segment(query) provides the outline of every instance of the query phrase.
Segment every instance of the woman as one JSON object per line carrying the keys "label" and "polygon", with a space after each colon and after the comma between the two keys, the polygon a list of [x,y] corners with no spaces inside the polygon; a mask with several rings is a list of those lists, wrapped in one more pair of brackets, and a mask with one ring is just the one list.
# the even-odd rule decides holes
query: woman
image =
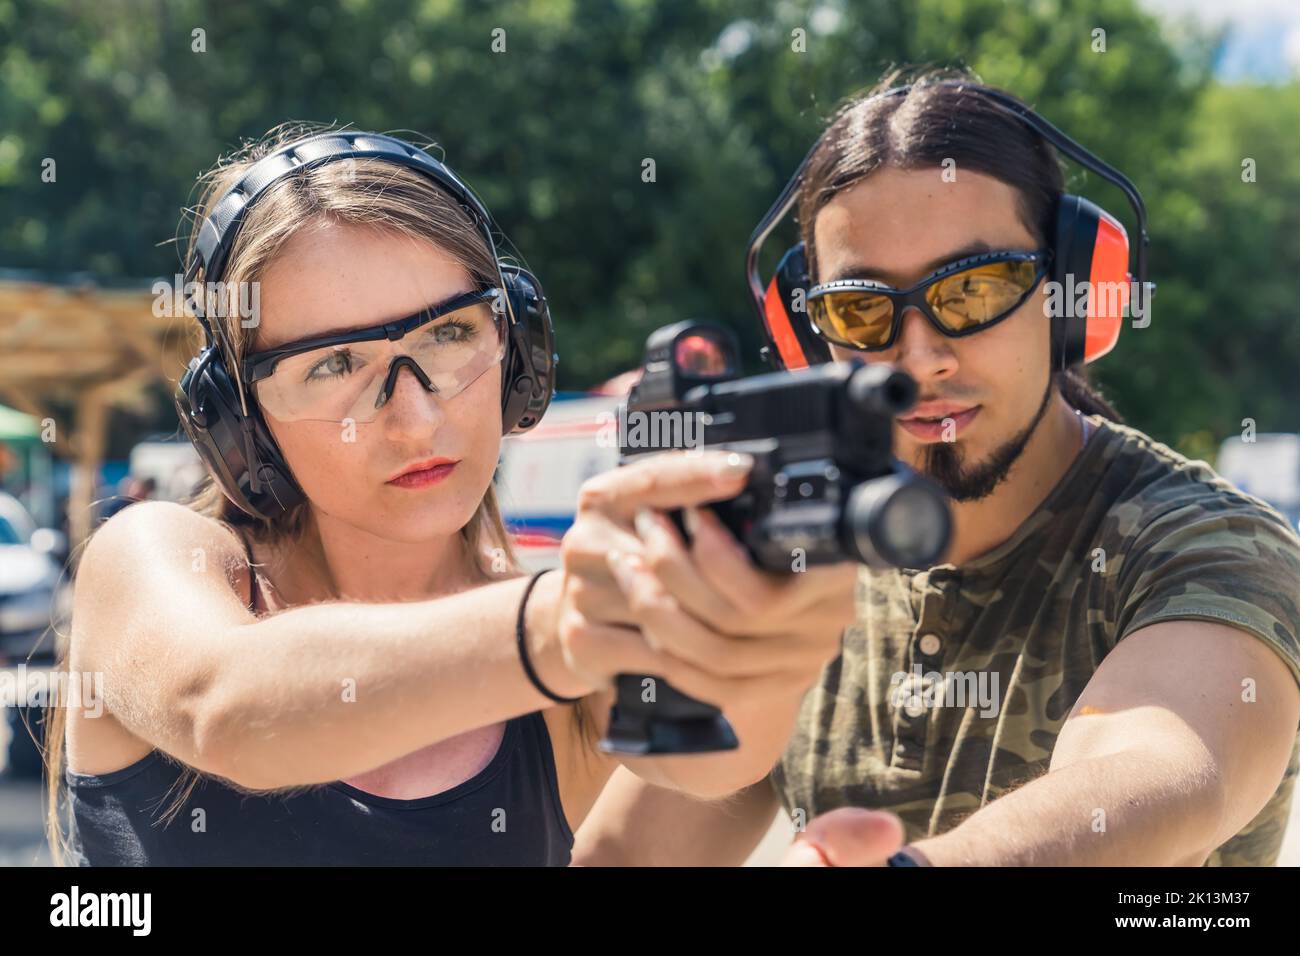
{"label": "woman", "polygon": [[[80,562],[67,661],[72,673],[102,673],[104,716],[76,709],[58,714],[51,729],[49,830],[57,857],[61,848],[60,781],[70,809],[69,855],[81,864],[566,864],[575,831],[617,763],[593,746],[614,673],[652,673],[725,706],[742,736],[763,721],[763,694],[809,683],[836,647],[833,638],[793,653],[777,639],[749,641],[744,672],[651,649],[633,627],[587,627],[573,600],[624,600],[605,565],[527,579],[517,571],[491,483],[503,433],[502,368],[511,317],[494,251],[461,200],[407,164],[363,158],[301,166],[280,176],[245,208],[219,278],[231,290],[258,282],[260,311],[252,320],[234,308],[209,317],[250,380],[237,383],[248,421],[263,424],[300,494],[298,503],[268,515],[249,505],[244,486],[221,474],[190,506],[148,501],[120,513],[95,532]],[[652,486],[684,505],[735,495],[745,471],[714,456],[691,460],[670,460],[619,470],[650,481],[602,492],[607,509],[585,508],[586,537],[637,549],[627,495]],[[627,764],[646,779],[700,793],[727,792],[763,774],[773,754],[741,750],[709,761],[640,758]],[[199,223],[258,160],[317,131],[299,128],[275,132],[210,172]],[[404,331],[341,347],[318,344],[335,333],[392,324],[404,317]],[[287,487],[262,473],[262,490]]]}

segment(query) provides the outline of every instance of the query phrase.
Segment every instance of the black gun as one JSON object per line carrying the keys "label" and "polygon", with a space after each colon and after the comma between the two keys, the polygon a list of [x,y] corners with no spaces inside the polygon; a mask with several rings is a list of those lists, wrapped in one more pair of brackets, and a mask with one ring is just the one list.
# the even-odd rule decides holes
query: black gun
{"label": "black gun", "polygon": [[[755,458],[745,489],[734,499],[709,505],[762,569],[789,574],[813,565],[855,561],[874,567],[928,568],[947,549],[951,528],[946,498],[938,487],[892,456],[892,419],[915,403],[916,387],[911,377],[887,364],[856,360],[739,378],[735,337],[724,326],[682,321],[655,331],[648,339],[643,374],[619,412],[620,463],[667,449],[703,448],[744,452]],[[620,674],[608,732],[600,747],[605,751],[636,754],[703,752],[737,747],[734,731],[717,708],[681,694],[660,678]],[[685,540],[690,541],[679,510],[669,513]]]}

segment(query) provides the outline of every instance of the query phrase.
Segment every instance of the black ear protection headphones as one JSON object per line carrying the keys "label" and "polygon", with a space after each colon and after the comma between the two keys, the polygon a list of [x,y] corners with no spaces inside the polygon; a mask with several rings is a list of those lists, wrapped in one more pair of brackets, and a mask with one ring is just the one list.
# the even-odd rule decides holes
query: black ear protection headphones
{"label": "black ear protection headphones", "polygon": [[[519,434],[537,425],[555,393],[554,374],[558,361],[550,312],[540,282],[524,268],[501,263],[493,236],[498,230],[485,206],[447,166],[406,141],[370,132],[326,132],[291,143],[258,160],[235,186],[219,199],[202,225],[183,278],[188,289],[202,268],[204,283],[219,282],[246,212],[269,187],[302,169],[350,159],[373,158],[400,165],[425,175],[462,207],[484,238],[493,257],[508,310],[501,396],[504,435]],[[238,380],[238,363],[220,321],[210,323],[203,310],[206,296],[187,298],[205,333],[205,345],[182,375],[174,398],[180,422],[218,486],[240,510],[253,517],[269,521],[295,507],[305,499],[246,384]]]}
{"label": "black ear protection headphones", "polygon": [[[1082,315],[1067,307],[1052,317],[1052,360],[1054,367],[1064,369],[1099,358],[1111,350],[1117,342],[1133,278],[1142,308],[1147,310],[1155,285],[1147,283],[1146,255],[1148,240],[1145,206],[1136,187],[1127,177],[1101,160],[1014,97],[994,89],[954,80],[930,85],[953,87],[980,95],[1014,117],[1069,158],[1121,189],[1135,213],[1138,233],[1133,274],[1128,273],[1129,240],[1118,220],[1088,199],[1069,194],[1060,196],[1054,215],[1055,225],[1048,239],[1052,257],[1049,278],[1068,290],[1067,276],[1073,276],[1075,286],[1086,280],[1090,286],[1087,311]],[[832,360],[830,347],[815,332],[804,304],[811,284],[804,244],[798,243],[784,254],[766,291],[758,274],[758,255],[764,241],[794,205],[808,164],[823,140],[819,138],[751,235],[746,261],[747,283],[759,314],[765,343],[761,354],[776,369],[797,369]],[[872,99],[905,95],[913,86],[907,85],[884,91]],[[1121,288],[1119,296],[1101,295],[1098,290]]]}

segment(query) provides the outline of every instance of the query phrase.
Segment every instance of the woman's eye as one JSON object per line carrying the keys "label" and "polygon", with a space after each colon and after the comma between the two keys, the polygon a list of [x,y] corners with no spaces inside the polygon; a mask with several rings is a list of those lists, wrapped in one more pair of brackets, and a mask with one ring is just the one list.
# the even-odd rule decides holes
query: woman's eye
{"label": "woman's eye", "polygon": [[351,353],[345,349],[334,352],[314,365],[309,371],[306,377],[308,381],[334,378],[348,374],[353,370]]}
{"label": "woman's eye", "polygon": [[436,326],[431,330],[430,334],[434,341],[440,344],[453,343],[468,340],[476,333],[474,327],[462,321],[454,320]]}

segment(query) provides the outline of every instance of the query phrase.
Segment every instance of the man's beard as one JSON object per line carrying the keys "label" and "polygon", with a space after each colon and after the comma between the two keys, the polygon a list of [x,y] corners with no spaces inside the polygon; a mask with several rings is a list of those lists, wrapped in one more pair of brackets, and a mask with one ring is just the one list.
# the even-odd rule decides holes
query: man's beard
{"label": "man's beard", "polygon": [[987,460],[970,467],[964,467],[963,456],[955,442],[941,442],[925,446],[922,451],[921,471],[936,482],[954,500],[960,502],[976,501],[986,497],[1006,478],[1011,468],[1021,455],[1047,410],[1055,379],[1052,375],[1033,419],[1023,430],[994,450]]}

